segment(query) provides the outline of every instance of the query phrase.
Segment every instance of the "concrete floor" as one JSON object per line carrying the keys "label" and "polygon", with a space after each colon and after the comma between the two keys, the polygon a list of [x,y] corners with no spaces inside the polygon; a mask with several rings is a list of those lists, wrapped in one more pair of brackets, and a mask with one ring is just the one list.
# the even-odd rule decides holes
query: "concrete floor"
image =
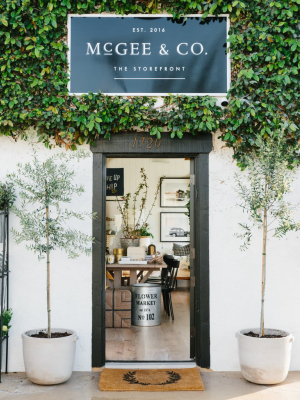
{"label": "concrete floor", "polygon": [[[144,392],[142,395],[143,400],[158,399],[165,400],[169,399],[176,400],[191,400],[195,399],[206,400],[300,400],[300,372],[291,372],[285,382],[279,385],[267,386],[263,386],[252,384],[244,380],[239,372],[215,372],[201,369],[201,373],[205,388],[205,392],[155,392],[157,393]],[[2,375],[3,379],[0,385],[0,399],[41,400],[95,400],[99,399],[106,400],[128,400],[141,399],[141,392],[100,392],[98,385],[100,372],[74,372],[69,381],[63,384],[55,386],[40,386],[30,383],[27,379],[24,373],[11,373]]]}

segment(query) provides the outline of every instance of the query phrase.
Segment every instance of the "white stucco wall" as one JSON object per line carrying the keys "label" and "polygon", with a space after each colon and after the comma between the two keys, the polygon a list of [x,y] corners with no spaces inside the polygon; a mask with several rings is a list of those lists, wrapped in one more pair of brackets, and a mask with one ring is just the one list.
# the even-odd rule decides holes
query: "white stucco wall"
{"label": "white stucco wall", "polygon": [[[68,259],[65,253],[61,251],[54,251],[51,257],[51,294],[52,326],[72,329],[76,331],[79,336],[77,346],[74,370],[91,370],[91,362],[92,280],[92,258],[83,255],[74,260]],[[10,232],[10,306],[13,310],[12,327],[10,331],[9,348],[9,371],[24,371],[21,333],[27,330],[46,327],[47,321],[46,294],[46,267],[45,260],[38,261],[37,255],[26,249],[25,244],[16,245]],[[31,160],[32,151],[29,143],[20,140],[16,143],[8,137],[0,137],[0,182],[4,179],[7,173],[14,171],[18,162],[23,163]],[[74,210],[81,210],[92,211],[92,156],[80,162],[80,168],[75,160],[74,167],[76,171],[75,183],[84,185],[85,191],[80,198],[75,196],[70,208]],[[64,149],[56,148],[50,151],[41,144],[37,144],[38,156],[46,158],[57,152],[64,152]],[[76,222],[76,227],[88,234],[92,235],[92,221],[88,219],[84,222]],[[10,217],[10,226],[19,227],[17,218],[11,212]],[[88,151],[90,146],[84,146]],[[19,198],[16,204],[20,205]]]}
{"label": "white stucco wall", "polygon": [[[239,240],[233,236],[238,229],[238,222],[245,221],[245,216],[236,206],[236,196],[234,192],[234,172],[239,171],[232,159],[232,151],[222,147],[222,143],[214,136],[214,149],[210,156],[210,275],[211,341],[211,368],[215,370],[239,370],[235,333],[238,329],[257,327],[259,323],[260,302],[261,256],[261,231],[253,239],[252,247],[246,252],[240,252],[239,247]],[[57,251],[52,258],[52,314],[53,326],[71,328],[79,334],[74,370],[91,370],[92,286],[92,259],[84,256],[70,261],[63,252]],[[291,331],[295,337],[292,356],[291,370],[300,370],[300,321],[298,311],[300,302],[299,233],[291,233],[282,239],[270,239],[268,245],[268,268],[266,300],[266,326]],[[46,300],[45,291],[46,275],[44,261],[39,262],[36,256],[27,251],[24,244],[16,246],[10,234],[10,305],[14,312],[10,334],[10,344],[9,371],[24,371],[22,352],[21,333],[26,330],[46,326]],[[6,137],[0,137],[0,181],[9,172],[14,170],[17,162],[25,162],[31,159],[30,145],[23,141],[15,142]],[[79,200],[75,199],[71,207],[92,211],[92,157],[81,162],[80,168],[75,167],[77,172],[76,183],[84,185],[86,191]],[[58,148],[49,151],[40,143],[37,150],[41,157],[45,157],[57,151],[66,151]],[[92,222],[88,220],[80,224],[82,230],[88,234],[92,233]],[[293,200],[300,198],[300,178],[294,184]],[[19,223],[12,214],[9,223],[17,228]]]}
{"label": "white stucco wall", "polygon": [[[214,141],[214,149],[210,156],[210,300],[211,342],[211,368],[215,370],[239,370],[236,333],[239,329],[259,327],[260,318],[262,232],[258,230],[253,235],[252,245],[247,251],[243,252],[239,250],[240,240],[233,236],[238,230],[238,222],[247,222],[247,218],[240,208],[236,207],[237,201],[234,189],[234,172],[240,172],[232,158],[232,151],[224,147],[215,134]],[[295,338],[293,349],[290,370],[300,370],[300,322],[299,315],[300,293],[299,287],[300,279],[300,250],[299,241],[300,233],[291,232],[281,239],[269,237],[267,253],[267,275],[265,309],[265,327],[286,330],[294,334]],[[300,197],[300,181],[299,176],[294,182],[291,200],[297,202]],[[299,212],[297,216],[300,219]]]}

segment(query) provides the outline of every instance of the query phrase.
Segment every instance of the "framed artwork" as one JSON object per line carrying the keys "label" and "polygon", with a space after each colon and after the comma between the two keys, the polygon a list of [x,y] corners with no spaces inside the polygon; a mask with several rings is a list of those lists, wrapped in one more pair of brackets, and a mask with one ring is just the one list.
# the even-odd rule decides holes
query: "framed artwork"
{"label": "framed artwork", "polygon": [[189,219],[187,215],[183,212],[160,212],[160,242],[190,242],[190,228]]}
{"label": "framed artwork", "polygon": [[161,177],[161,190],[160,203],[160,207],[164,208],[186,208],[186,204],[188,203],[188,197],[186,193],[189,188],[190,178],[164,178],[163,181]]}

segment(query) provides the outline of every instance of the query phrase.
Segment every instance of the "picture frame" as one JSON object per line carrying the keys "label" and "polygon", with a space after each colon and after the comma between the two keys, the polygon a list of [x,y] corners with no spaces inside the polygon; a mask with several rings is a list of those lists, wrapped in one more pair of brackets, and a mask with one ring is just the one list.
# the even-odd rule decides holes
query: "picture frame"
{"label": "picture frame", "polygon": [[187,215],[183,212],[160,212],[160,242],[190,242],[190,228],[189,219]]}
{"label": "picture frame", "polygon": [[186,193],[189,188],[190,178],[161,178],[160,197],[160,208],[185,208],[189,200]]}

